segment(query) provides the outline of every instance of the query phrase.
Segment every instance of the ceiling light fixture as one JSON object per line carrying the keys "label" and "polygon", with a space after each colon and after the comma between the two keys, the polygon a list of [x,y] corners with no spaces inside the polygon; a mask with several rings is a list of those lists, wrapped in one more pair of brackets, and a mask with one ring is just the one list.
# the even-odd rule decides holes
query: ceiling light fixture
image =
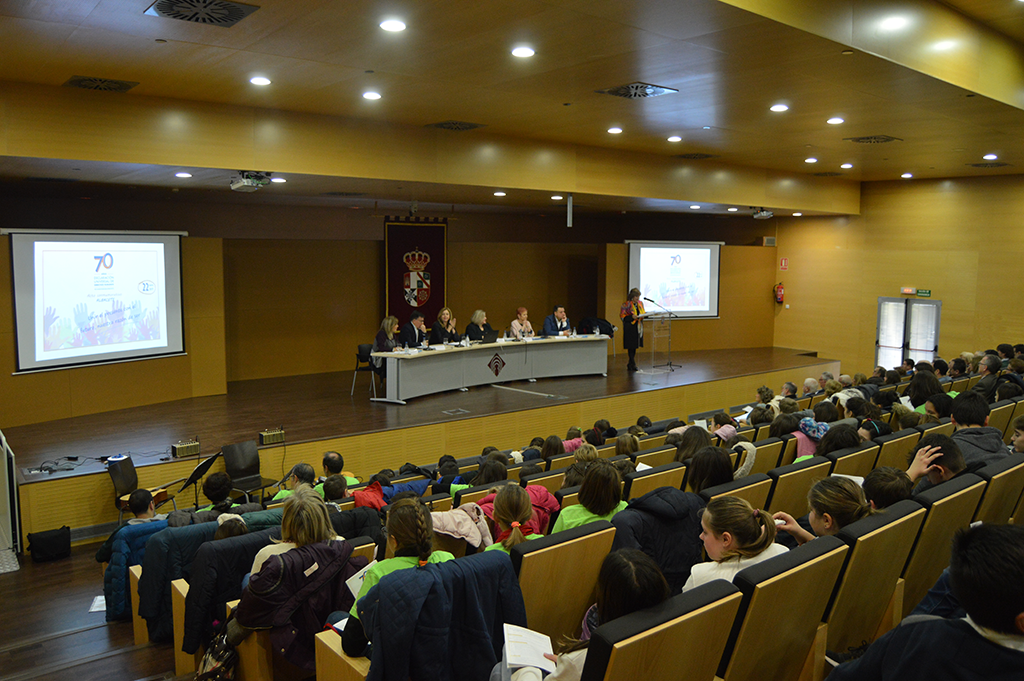
{"label": "ceiling light fixture", "polygon": [[987,154],[983,156],[983,159],[989,161],[993,161],[998,159],[998,156],[995,154]]}
{"label": "ceiling light fixture", "polygon": [[830,125],[837,125],[842,124],[845,122],[843,118],[837,117],[832,117],[825,122]]}
{"label": "ceiling light fixture", "polygon": [[673,143],[677,143],[682,141],[682,138],[679,136],[671,136],[667,138],[667,141]]}
{"label": "ceiling light fixture", "polygon": [[691,205],[688,207],[692,210],[699,210],[701,206],[697,205]]}
{"label": "ceiling light fixture", "polygon": [[905,179],[910,179],[914,176],[910,173],[909,172],[901,174],[903,175],[900,176]]}
{"label": "ceiling light fixture", "polygon": [[737,212],[738,210],[739,209],[735,207],[731,207],[727,209],[729,213],[730,212]]}
{"label": "ceiling light fixture", "polygon": [[250,79],[250,83],[259,86],[266,86],[271,84],[270,79],[260,76],[255,76]]}
{"label": "ceiling light fixture", "polygon": [[497,191],[492,194],[496,197],[504,197],[506,196],[506,192],[501,191]]}
{"label": "ceiling light fixture", "polygon": [[849,169],[853,168],[853,164],[849,163],[845,163],[840,166],[840,168],[845,169]]}
{"label": "ceiling light fixture", "polygon": [[379,25],[381,29],[390,32],[399,32],[406,29],[406,24],[400,20],[394,19],[389,19],[381,22]]}
{"label": "ceiling light fixture", "polygon": [[271,183],[285,183],[288,181],[284,178],[280,177],[275,177],[271,178]]}
{"label": "ceiling light fixture", "polygon": [[552,195],[551,198],[553,200],[558,201],[563,199],[564,197],[560,195]]}
{"label": "ceiling light fixture", "polygon": [[377,100],[381,99],[381,95],[377,92],[373,91],[367,91],[362,94],[364,99],[371,100]]}
{"label": "ceiling light fixture", "polygon": [[530,47],[526,46],[516,46],[512,51],[512,55],[519,58],[527,58],[531,57],[535,55],[535,50]]}
{"label": "ceiling light fixture", "polygon": [[789,109],[788,105],[782,104],[783,103],[778,103],[771,106],[770,110],[774,112],[784,112]]}
{"label": "ceiling light fixture", "polygon": [[710,130],[711,128],[711,126],[703,126],[703,129],[706,130]]}
{"label": "ceiling light fixture", "polygon": [[193,174],[186,172],[176,172],[175,177],[184,179],[187,178],[191,178]]}
{"label": "ceiling light fixture", "polygon": [[805,163],[813,164],[818,162],[818,159],[813,157],[809,157],[804,160]]}
{"label": "ceiling light fixture", "polygon": [[884,31],[898,31],[905,28],[909,25],[909,21],[906,17],[894,16],[885,19],[880,22],[879,27]]}
{"label": "ceiling light fixture", "polygon": [[791,215],[794,217],[799,217],[803,215],[801,212],[795,212]]}
{"label": "ceiling light fixture", "polygon": [[620,134],[622,133],[622,129],[617,127],[612,127],[606,131],[610,134]]}

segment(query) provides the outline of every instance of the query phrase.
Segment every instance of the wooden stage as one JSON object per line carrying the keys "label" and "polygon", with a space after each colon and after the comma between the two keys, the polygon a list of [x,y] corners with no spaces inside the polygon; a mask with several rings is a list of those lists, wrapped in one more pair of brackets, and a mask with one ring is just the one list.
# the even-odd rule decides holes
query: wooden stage
{"label": "wooden stage", "polygon": [[[352,371],[233,382],[225,395],[189,399],[6,429],[5,434],[17,460],[24,532],[59,527],[60,509],[48,509],[48,503],[89,496],[71,509],[77,528],[116,521],[111,483],[99,458],[129,451],[139,471],[140,485],[151,486],[188,475],[197,459],[170,460],[170,444],[198,436],[203,457],[217,453],[222,445],[256,438],[259,431],[280,426],[286,431],[286,443],[260,448],[264,475],[279,478],[295,462],[308,461],[319,471],[322,452],[334,448],[346,457],[346,468],[365,477],[386,466],[433,461],[446,452],[459,457],[477,453],[487,444],[503,448],[525,446],[533,436],[563,435],[570,425],[588,426],[602,416],[617,426],[631,424],[642,413],[656,420],[739,404],[755,399],[754,389],[764,382],[777,391],[786,379],[797,383],[824,370],[838,371],[839,363],[801,350],[768,347],[673,353],[674,372],[657,374],[627,373],[624,356],[609,359],[609,375],[518,382],[417,398],[402,406],[369,401],[369,373],[358,375],[355,394],[351,396]],[[29,473],[45,462],[67,462],[66,457],[78,457],[72,470],[49,473]]]}

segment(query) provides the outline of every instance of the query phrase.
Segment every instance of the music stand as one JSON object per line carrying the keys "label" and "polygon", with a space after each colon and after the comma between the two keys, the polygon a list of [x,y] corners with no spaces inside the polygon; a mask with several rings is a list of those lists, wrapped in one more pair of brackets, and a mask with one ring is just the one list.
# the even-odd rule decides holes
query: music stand
{"label": "music stand", "polygon": [[198,464],[182,486],[178,493],[182,492],[191,484],[194,488],[195,509],[198,510],[198,481],[204,477],[208,473],[216,459],[221,456],[221,452],[217,452],[216,454]]}

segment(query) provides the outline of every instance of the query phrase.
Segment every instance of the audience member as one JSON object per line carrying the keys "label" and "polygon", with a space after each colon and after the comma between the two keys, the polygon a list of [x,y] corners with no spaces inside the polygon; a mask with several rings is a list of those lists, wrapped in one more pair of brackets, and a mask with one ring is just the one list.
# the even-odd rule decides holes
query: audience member
{"label": "audience member", "polygon": [[732,462],[727,450],[721,447],[706,446],[692,456],[688,464],[689,471],[687,485],[693,492],[698,494],[706,489],[730,482],[734,479]]}
{"label": "audience member", "polygon": [[525,541],[543,536],[528,525],[533,515],[533,506],[527,490],[517,485],[508,484],[499,488],[493,499],[493,508],[491,516],[495,523],[498,534],[494,543],[484,550],[499,550],[509,553],[513,547]]}
{"label": "audience member", "polygon": [[987,465],[982,461],[975,461],[968,464],[954,439],[945,435],[936,433],[924,435],[916,446],[914,457],[906,474],[916,485],[913,493],[918,494],[936,485],[953,479],[963,474],[975,471]]}
{"label": "audience member", "polygon": [[933,395],[929,396],[924,406],[925,413],[929,414],[941,419],[950,417],[952,408],[953,399],[957,394],[951,395],[944,392],[940,392]]}
{"label": "audience member", "polygon": [[819,481],[812,487],[808,494],[809,513],[808,518],[813,534],[800,526],[792,516],[785,512],[778,512],[773,515],[773,519],[785,521],[777,529],[783,530],[795,538],[798,544],[803,544],[819,536],[834,535],[843,527],[875,512],[867,502],[862,487],[849,478],[833,476]]}
{"label": "audience member", "polygon": [[293,494],[294,489],[303,484],[312,487],[315,481],[315,472],[312,466],[307,463],[296,463],[289,472],[284,481],[287,487],[279,490],[271,500],[271,504],[284,500]]}
{"label": "audience member", "polygon": [[1024,414],[1015,418],[1013,422],[1013,433],[1011,437],[1011,444],[1009,450],[1013,453],[1024,453]]}
{"label": "audience member", "polygon": [[970,390],[983,396],[987,402],[991,403],[995,392],[998,375],[1002,367],[1000,360],[994,355],[985,355],[980,361],[978,367],[982,377]]}
{"label": "audience member", "polygon": [[998,429],[988,426],[990,407],[984,396],[977,392],[965,391],[953,399],[951,416],[956,429],[952,437],[963,454],[964,460],[968,466],[976,461],[992,463],[1005,457],[1007,453],[1003,440],[1002,432]]}
{"label": "audience member", "polygon": [[[618,436],[616,440],[615,451],[615,456],[624,455],[631,455],[635,453],[639,450],[639,441],[637,437],[628,434]],[[597,453],[595,449],[594,455],[596,459]]]}
{"label": "audience member", "polygon": [[98,563],[105,563],[111,560],[115,538],[117,534],[124,526],[140,524],[167,519],[167,514],[157,514],[152,494],[145,488],[133,491],[129,497],[128,505],[135,517],[123,523],[116,528],[96,553],[95,558]]}
{"label": "audience member", "polygon": [[706,447],[711,446],[712,442],[710,434],[702,428],[698,427],[692,427],[683,433],[680,441],[678,445],[674,460],[678,462],[686,462],[698,451]]}
{"label": "audience member", "polygon": [[874,419],[866,419],[859,424],[858,433],[862,441],[866,442],[882,436],[892,434],[892,428],[882,420]]}
{"label": "audience member", "polygon": [[626,502],[621,499],[621,479],[617,471],[611,463],[603,458],[589,463],[580,486],[578,503],[562,509],[556,521],[553,532],[557,532],[586,524],[598,520],[610,520],[617,513],[626,507]]}
{"label": "audience member", "polygon": [[930,396],[935,394],[944,392],[942,386],[937,378],[933,373],[926,371],[918,371],[914,375],[910,382],[906,391],[905,395],[910,398],[911,405],[916,409],[923,406]]}
{"label": "audience member", "polygon": [[235,504],[233,500],[229,498],[233,488],[232,478],[225,472],[217,472],[206,477],[202,486],[203,494],[212,504],[198,509],[197,512],[213,510],[222,513],[228,512]]}
{"label": "audience member", "polygon": [[913,492],[913,482],[905,471],[889,466],[883,466],[874,469],[865,476],[862,486],[867,500],[873,509],[882,510],[902,500],[911,499]]}
{"label": "audience member", "polygon": [[815,396],[820,392],[819,383],[813,378],[806,378],[803,383],[803,397]]}

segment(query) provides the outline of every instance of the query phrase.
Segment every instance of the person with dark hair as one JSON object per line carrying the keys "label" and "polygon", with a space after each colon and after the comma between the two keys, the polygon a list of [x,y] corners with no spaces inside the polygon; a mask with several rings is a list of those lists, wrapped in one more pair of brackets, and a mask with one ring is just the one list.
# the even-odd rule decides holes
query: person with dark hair
{"label": "person with dark hair", "polygon": [[566,454],[563,441],[558,435],[551,435],[546,438],[541,448],[541,458],[548,461],[550,458]]}
{"label": "person with dark hair", "polygon": [[711,436],[705,429],[695,426],[689,428],[682,433],[674,459],[677,462],[686,462],[698,451],[713,444]]}
{"label": "person with dark hair", "polygon": [[874,469],[865,476],[862,486],[866,497],[871,507],[877,510],[884,509],[902,500],[910,499],[913,494],[913,482],[905,471],[889,466],[883,466]]}
{"label": "person with dark hair", "polygon": [[893,405],[900,402],[900,395],[894,390],[890,390],[886,391],[881,391],[872,397],[871,401],[878,406],[881,410],[889,411],[892,409]]}
{"label": "person with dark hair", "polygon": [[997,345],[996,350],[997,355],[1001,362],[1001,368],[1007,368],[1009,360],[1015,357],[1015,352],[1013,346],[1007,343],[1004,343]]}
{"label": "person with dark hair", "polygon": [[914,374],[911,380],[906,391],[905,395],[909,397],[912,405],[915,409],[923,406],[930,396],[938,393],[942,393],[943,389],[938,379],[933,373],[926,371],[919,371]]}
{"label": "person with dark hair", "polygon": [[832,681],[930,681],[954,678],[965,681],[1015,681],[1024,677],[1024,527],[1015,525],[983,525],[960,529],[954,538],[948,576],[953,595],[968,616],[963,619],[909,618],[870,645],[862,656],[835,668],[828,677]]}
{"label": "person with dark hair", "polygon": [[224,513],[236,504],[229,498],[233,489],[232,478],[225,472],[217,472],[206,477],[202,486],[203,495],[212,503],[199,509],[196,512],[213,510]]}
{"label": "person with dark hair", "polygon": [[611,520],[615,514],[624,509],[628,505],[621,497],[621,479],[618,472],[611,463],[604,459],[599,459],[588,463],[578,495],[579,503],[565,508],[560,513],[552,531],[555,532],[576,527],[598,520]]}
{"label": "person with dark hair", "polygon": [[633,287],[628,293],[626,302],[620,308],[620,318],[623,324],[623,347],[627,350],[628,356],[627,371],[638,371],[635,360],[637,348],[643,347],[643,319],[645,315],[645,310],[641,299],[641,293],[639,289]]}
{"label": "person with dark hair", "polygon": [[915,364],[914,369],[915,374],[923,371],[935,374],[934,366],[930,363],[926,361],[920,361]]}
{"label": "person with dark hair", "polygon": [[593,429],[588,429],[584,434],[584,441],[589,444],[593,445],[595,447],[602,447],[604,444],[604,436],[599,432]]}
{"label": "person with dark hair", "polygon": [[321,485],[324,495],[324,499],[329,503],[336,504],[348,497],[347,480],[345,476],[338,474],[329,476],[325,482]]}
{"label": "person with dark hair", "polygon": [[[597,601],[584,616],[582,640],[566,639],[555,644],[559,653],[557,657],[545,655],[556,662],[555,671],[546,677],[539,668],[528,666],[519,668],[511,676],[512,681],[540,681],[545,678],[555,681],[580,681],[587,656],[590,634],[595,628],[634,612],[656,606],[668,599],[671,594],[668,584],[656,562],[642,551],[635,549],[622,549],[609,553],[603,560],[597,579]],[[497,678],[495,674],[501,668],[496,666],[490,678]],[[498,662],[499,666],[505,666],[506,662]]]}
{"label": "person with dark hair", "polygon": [[97,562],[102,563],[110,562],[112,556],[115,537],[120,530],[126,525],[140,524],[167,519],[167,513],[157,514],[153,497],[150,491],[142,487],[132,492],[129,497],[128,505],[135,517],[119,525],[110,535],[97,552],[95,557]]}
{"label": "person with dark hair", "polygon": [[892,434],[892,428],[888,424],[881,420],[875,419],[864,419],[861,423],[857,431],[862,441],[865,442],[872,440],[884,435]]}
{"label": "person with dark hair", "polygon": [[442,345],[445,343],[460,343],[461,337],[457,330],[457,322],[451,309],[447,307],[443,307],[438,313],[436,319],[431,328],[429,343],[435,345]]}
{"label": "person with dark hair", "polygon": [[773,409],[766,405],[762,405],[754,408],[747,414],[747,423],[752,426],[758,426],[771,423],[774,419],[775,415]]}
{"label": "person with dark hair", "polygon": [[781,414],[772,421],[768,431],[768,437],[777,438],[793,433],[799,429],[800,418],[790,412],[786,414]]}
{"label": "person with dark hair", "polygon": [[564,306],[560,305],[554,305],[552,314],[546,317],[543,323],[542,335],[546,337],[555,336],[569,336],[571,332],[569,323]]}
{"label": "person with dark hair", "polygon": [[214,541],[231,537],[248,534],[249,530],[242,517],[234,514],[226,513],[217,517],[218,527],[213,536]]}
{"label": "person with dark hair", "polygon": [[605,438],[617,437],[618,433],[617,429],[613,428],[607,419],[599,419],[594,423],[593,430],[601,435]]}
{"label": "person with dark hair", "polygon": [[1007,381],[998,384],[994,398],[997,402],[999,401],[1013,399],[1022,395],[1024,395],[1024,389],[1015,383]]}
{"label": "person with dark hair", "polygon": [[925,413],[940,418],[950,417],[952,408],[953,400],[956,395],[950,395],[944,392],[939,392],[928,397],[924,405],[924,409]]}
{"label": "person with dark hair", "polygon": [[902,382],[902,378],[898,372],[894,370],[887,370],[885,376],[885,385],[898,385]]}
{"label": "person with dark hair", "polygon": [[358,485],[360,481],[348,472],[344,470],[344,458],[340,453],[333,451],[329,451],[324,453],[322,460],[323,476],[319,479],[313,489],[324,499],[325,493],[323,487],[326,480],[329,476],[336,475],[341,475],[345,477],[347,486]]}
{"label": "person with dark hair", "polygon": [[979,364],[979,370],[982,377],[970,390],[983,396],[987,402],[991,403],[996,389],[998,375],[1002,367],[1001,363],[998,357],[993,354],[986,354],[981,360]]}
{"label": "person with dark hair", "polygon": [[413,348],[427,345],[429,336],[427,331],[423,314],[419,310],[414,310],[410,315],[410,321],[401,328],[398,339],[398,343],[400,347],[404,347]]}
{"label": "person with dark hair", "polygon": [[520,469],[520,477],[521,479],[528,476],[544,472],[543,467],[535,463],[525,463]]}
{"label": "person with dark hair", "polygon": [[982,461],[975,461],[968,464],[954,439],[945,435],[936,433],[924,435],[914,449],[914,457],[907,471],[908,476],[915,484],[914,493],[918,494],[936,485],[950,480],[963,474],[975,471],[987,465]]}
{"label": "person with dark hair", "polygon": [[821,480],[814,484],[808,494],[809,522],[813,533],[806,530],[787,512],[775,512],[773,519],[784,521],[776,528],[786,532],[793,536],[798,544],[803,544],[819,536],[834,535],[847,525],[875,513],[866,500],[862,487],[849,478],[833,476]]}
{"label": "person with dark hair", "polygon": [[646,431],[650,430],[653,424],[650,418],[642,414],[637,420],[636,425],[642,428]]}
{"label": "person with dark hair", "polygon": [[903,373],[907,375],[913,374],[916,363],[912,358],[908,357],[903,360],[901,365],[898,369],[902,369]]}
{"label": "person with dark hair", "polygon": [[489,460],[480,466],[479,472],[473,482],[475,486],[487,485],[507,480],[508,476],[507,466],[499,461]]}
{"label": "person with dark hair", "polygon": [[821,401],[812,410],[814,420],[821,423],[832,423],[838,421],[840,417],[837,407],[830,401]]}
{"label": "person with dark hair", "polygon": [[968,376],[969,372],[966,360],[960,357],[956,357],[950,363],[949,374],[951,378],[959,378]]}
{"label": "person with dark hair", "polygon": [[845,423],[831,426],[818,443],[816,450],[816,456],[824,456],[829,453],[843,449],[855,447],[859,446],[862,441],[857,429],[853,426]]}
{"label": "person with dark hair", "polygon": [[945,360],[939,359],[934,359],[933,365],[935,373],[941,382],[948,382],[942,379],[948,379],[949,365]]}
{"label": "person with dark hair", "polygon": [[729,482],[734,479],[732,462],[726,449],[720,447],[708,446],[695,453],[688,463],[689,470],[687,486],[695,493],[699,493],[706,489]]}
{"label": "person with dark hair", "polygon": [[952,437],[963,454],[965,462],[969,465],[977,461],[992,463],[1003,459],[1007,454],[1002,433],[999,429],[988,426],[990,407],[987,401],[980,393],[965,390],[952,400],[951,417],[956,429]]}
{"label": "person with dark hair", "polygon": [[561,487],[563,489],[580,486],[590,461],[577,461],[566,468]]}
{"label": "person with dark hair", "polygon": [[846,400],[845,409],[845,414],[847,418],[856,418],[858,422],[867,419],[881,419],[881,410],[873,403],[861,397],[852,397]]}
{"label": "person with dark hair", "polygon": [[290,496],[298,485],[305,484],[312,487],[315,481],[315,472],[312,466],[307,463],[298,463],[292,467],[285,479],[285,483],[289,488],[282,489],[271,499],[271,503],[275,503],[283,500]]}

